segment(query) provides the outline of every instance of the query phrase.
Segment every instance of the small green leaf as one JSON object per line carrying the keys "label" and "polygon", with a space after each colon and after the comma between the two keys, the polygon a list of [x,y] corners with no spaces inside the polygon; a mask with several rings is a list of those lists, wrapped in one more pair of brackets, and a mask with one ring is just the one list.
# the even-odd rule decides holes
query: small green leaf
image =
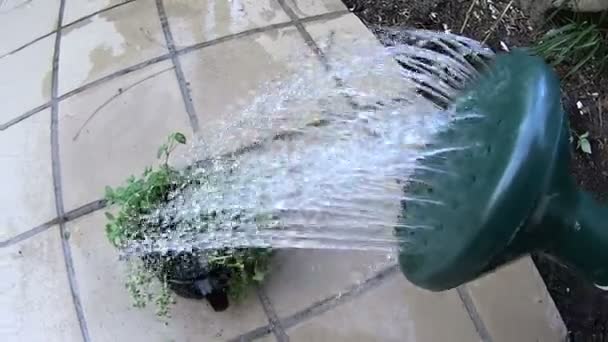
{"label": "small green leaf", "polygon": [[186,139],[185,135],[179,132],[176,132],[175,134],[174,132],[173,139],[176,141],[181,144],[186,144]]}
{"label": "small green leaf", "polygon": [[592,151],[590,143],[587,139],[582,139],[578,142],[580,142],[580,147],[583,152],[588,154],[592,154]]}
{"label": "small green leaf", "polygon": [[580,138],[578,139],[584,139],[588,138],[589,134],[588,130],[587,132],[586,132],[578,137]]}
{"label": "small green leaf", "polygon": [[111,221],[115,220],[115,217],[109,212],[105,212],[105,215],[107,219]]}

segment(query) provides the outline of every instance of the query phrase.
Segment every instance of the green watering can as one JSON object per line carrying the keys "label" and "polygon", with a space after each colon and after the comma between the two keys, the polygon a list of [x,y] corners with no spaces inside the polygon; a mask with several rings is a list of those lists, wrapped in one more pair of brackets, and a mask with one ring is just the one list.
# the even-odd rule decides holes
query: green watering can
{"label": "green watering can", "polygon": [[429,150],[456,147],[455,151],[442,153],[422,158],[412,178],[418,180],[406,185],[406,193],[434,201],[410,201],[404,203],[401,220],[404,225],[431,228],[397,229],[396,233],[402,240],[399,259],[402,271],[409,280],[420,287],[436,291],[450,289],[477,278],[532,251],[542,251],[580,271],[598,286],[608,286],[608,227],[608,210],[595,202],[589,194],[578,190],[568,170],[570,154],[568,122],[560,103],[560,91],[558,77],[544,61],[521,50],[497,56],[488,70],[452,104],[456,118],[450,126],[436,136]]}

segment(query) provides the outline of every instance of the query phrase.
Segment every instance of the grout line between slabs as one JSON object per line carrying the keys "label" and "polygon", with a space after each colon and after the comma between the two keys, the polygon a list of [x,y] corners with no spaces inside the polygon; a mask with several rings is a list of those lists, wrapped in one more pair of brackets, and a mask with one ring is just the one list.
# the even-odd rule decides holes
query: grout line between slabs
{"label": "grout line between slabs", "polygon": [[26,119],[35,114],[39,113],[39,112],[51,107],[51,103],[49,100],[49,102],[34,108],[21,115],[14,118],[7,122],[0,125],[0,131],[6,130],[8,128]]}
{"label": "grout line between slabs", "polygon": [[[326,55],[303,25],[303,23],[308,22],[304,19],[300,19],[289,5],[283,0],[277,0],[277,1],[292,21],[301,36],[307,45],[319,59],[324,68],[327,72],[331,72],[331,65]],[[345,88],[345,81],[334,74],[333,78],[338,88]],[[349,95],[343,94],[348,103],[354,108],[360,107]],[[330,13],[341,13],[340,16],[347,14],[353,14],[349,9],[340,11]],[[334,19],[332,18],[326,18],[329,19]]]}
{"label": "grout line between slabs", "polygon": [[136,1],[138,0],[125,0],[125,1],[103,8],[92,13],[79,18],[69,23],[68,23],[62,27],[62,30],[64,30],[78,24],[91,18],[95,16],[111,10],[131,3]]}
{"label": "grout line between slabs", "polygon": [[[63,94],[56,99],[62,101],[89,89],[133,72],[166,60],[171,59],[171,54],[165,54],[125,68],[90,82],[68,92]],[[256,34],[292,26],[295,24],[291,21],[283,23],[275,24],[248,30],[218,38],[205,42],[195,44],[175,50],[176,55],[183,55],[207,47]],[[5,130],[14,125],[30,117],[51,106],[51,102],[49,101],[22,114],[0,125],[0,131]],[[304,18],[298,20],[302,23],[318,21],[320,20],[333,19],[351,13],[347,10],[342,10]]]}
{"label": "grout line between slabs", "polygon": [[381,285],[383,281],[398,274],[398,265],[394,264],[385,268],[363,282],[352,287],[346,291],[339,294],[337,294],[315,303],[309,307],[285,318],[281,319],[282,327],[287,330],[308,319],[318,316],[354,299],[371,290]]}
{"label": "grout line between slabs", "polygon": [[30,238],[39,234],[47,230],[52,227],[61,221],[57,218],[54,219],[28,230],[15,236],[3,241],[0,241],[0,248],[4,248],[13,245]]}
{"label": "grout line between slabs", "polygon": [[489,332],[474,303],[466,285],[462,285],[456,288],[458,294],[480,338],[484,342],[491,342],[493,341]]}
{"label": "grout line between slabs", "polygon": [[[50,102],[51,114],[51,159],[52,165],[53,187],[55,200],[56,212],[58,217],[63,217],[64,212],[63,197],[61,179],[61,172],[59,160],[59,148],[58,125],[59,116],[58,109],[58,79],[60,51],[61,31],[59,28],[55,40],[54,52],[52,66],[51,100]],[[64,12],[65,0],[61,0],[60,11],[58,22],[58,25],[60,28]]]}
{"label": "grout line between slabs", "polygon": [[176,51],[175,44],[170,28],[164,5],[163,0],[156,0],[156,5],[163,32],[171,60],[175,69],[176,76],[185,107],[193,132],[195,135],[200,131],[200,127],[197,114],[192,101],[191,93],[185,78],[179,57]]}
{"label": "grout line between slabs", "polygon": [[[252,35],[266,32],[293,26],[295,27],[295,22],[291,20],[285,22],[277,23],[261,27],[251,29],[213,39],[208,41],[202,42],[179,48],[175,48],[178,55],[183,55],[203,48],[238,39]],[[351,12],[346,10],[342,10],[308,17],[297,20],[302,23],[305,23],[337,18]]]}
{"label": "grout line between slabs", "polygon": [[81,301],[72,257],[71,248],[68,238],[68,234],[64,223],[60,223],[59,230],[61,237],[62,247],[69,284],[71,294],[81,332],[83,340],[83,342],[89,342],[91,341],[85,316]]}
{"label": "grout line between slabs", "polygon": [[7,57],[20,51],[44,39],[56,33],[56,30],[54,30],[33,40],[19,47],[0,56],[0,59]]}
{"label": "grout line between slabs", "polygon": [[259,286],[256,290],[257,295],[262,305],[264,311],[268,319],[270,328],[272,332],[275,336],[278,342],[289,342],[289,337],[284,330],[276,312],[270,300],[264,291],[264,289]]}
{"label": "grout line between slabs", "polygon": [[[51,108],[51,154],[53,183],[56,211],[58,217],[64,217],[64,211],[59,152],[58,121],[59,117],[58,108],[58,76],[62,29],[61,30],[65,9],[66,0],[61,0],[60,5],[56,31],[52,69]],[[90,338],[87,325],[78,290],[70,245],[67,236],[64,223],[60,221],[59,226],[59,231],[67,276],[73,303],[83,341],[89,342]]]}
{"label": "grout line between slabs", "polygon": [[270,325],[266,325],[254,329],[250,331],[228,340],[228,342],[245,342],[252,341],[256,339],[261,338],[265,336],[270,334],[272,332],[271,329]]}
{"label": "grout line between slabs", "polygon": [[217,38],[207,41],[198,43],[181,48],[176,50],[176,55],[184,55],[197,50],[207,47],[234,40],[252,35],[283,28],[293,26],[293,22],[287,21],[288,22],[279,23],[252,29],[247,30]]}
{"label": "grout line between slabs", "polygon": [[[301,19],[298,17],[290,6],[286,4],[285,0],[277,0],[277,1],[284,11],[290,18],[296,28],[305,42],[309,47],[318,57],[326,69],[329,69],[329,64],[327,59],[324,53],[316,43],[310,34],[305,28],[303,24]],[[350,13],[348,10],[344,10],[341,12]]]}
{"label": "grout line between slabs", "polygon": [[[102,13],[113,9],[130,3],[137,0],[126,0],[126,1],[101,9],[90,14],[75,20],[61,27],[62,30],[68,28]],[[34,44],[39,41],[52,35],[56,33],[57,29],[54,30],[37,38],[33,40],[28,42],[23,45],[12,50],[0,56],[0,59],[9,56],[18,52]]]}
{"label": "grout line between slabs", "polygon": [[[398,275],[399,266],[396,263],[381,270],[374,275],[363,282],[353,286],[347,290],[339,294],[335,294],[320,301],[314,303],[310,306],[287,317],[280,319],[281,328],[285,331],[309,319],[316,317],[350,301],[357,298],[380,285],[391,277]],[[249,341],[254,338],[259,338],[269,333],[272,328],[272,323],[250,331],[230,341]],[[261,333],[266,329],[267,333]]]}
{"label": "grout line between slabs", "polygon": [[59,102],[64,100],[87,90],[133,72],[140,70],[144,68],[164,61],[170,59],[170,54],[164,54],[133,65],[110,74],[90,82],[82,86],[65,93],[58,98]]}
{"label": "grout line between slabs", "polygon": [[97,200],[89,203],[77,208],[70,211],[64,215],[63,222],[69,222],[104,208],[108,205],[105,199],[100,199],[102,200]]}
{"label": "grout line between slabs", "polygon": [[102,209],[106,207],[106,200],[97,200],[92,202],[91,202],[72,210],[64,214],[63,218],[58,216],[42,224],[3,241],[0,241],[0,248],[7,247],[18,243],[30,238],[47,230],[57,224],[72,221]]}

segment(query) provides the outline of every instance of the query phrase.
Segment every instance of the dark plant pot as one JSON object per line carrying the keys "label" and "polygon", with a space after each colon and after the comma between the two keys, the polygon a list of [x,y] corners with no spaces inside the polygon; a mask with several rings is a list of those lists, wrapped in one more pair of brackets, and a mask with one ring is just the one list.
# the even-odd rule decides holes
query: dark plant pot
{"label": "dark plant pot", "polygon": [[229,305],[227,290],[230,271],[228,268],[217,267],[210,271],[200,258],[191,253],[185,253],[183,252],[163,260],[161,256],[157,253],[149,254],[143,257],[144,263],[151,269],[157,269],[157,265],[162,264],[164,274],[167,274],[167,279],[168,287],[177,295],[184,298],[200,300],[206,299],[216,313],[227,309]]}

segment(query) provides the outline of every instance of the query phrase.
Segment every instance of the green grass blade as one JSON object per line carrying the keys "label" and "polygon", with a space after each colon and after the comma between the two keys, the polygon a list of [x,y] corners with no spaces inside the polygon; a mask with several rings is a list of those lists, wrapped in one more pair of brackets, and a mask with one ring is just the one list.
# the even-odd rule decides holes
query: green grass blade
{"label": "green grass blade", "polygon": [[591,60],[599,49],[600,45],[596,45],[585,57],[581,60],[566,74],[565,78],[567,78],[571,76],[571,75],[575,73],[588,62]]}
{"label": "green grass blade", "polygon": [[564,48],[561,51],[557,56],[553,64],[559,64],[567,58],[572,55],[572,54],[576,49],[578,43],[589,36],[587,41],[592,42],[597,40],[597,35],[593,34],[594,25],[590,25],[579,33],[575,35],[570,43]]}

